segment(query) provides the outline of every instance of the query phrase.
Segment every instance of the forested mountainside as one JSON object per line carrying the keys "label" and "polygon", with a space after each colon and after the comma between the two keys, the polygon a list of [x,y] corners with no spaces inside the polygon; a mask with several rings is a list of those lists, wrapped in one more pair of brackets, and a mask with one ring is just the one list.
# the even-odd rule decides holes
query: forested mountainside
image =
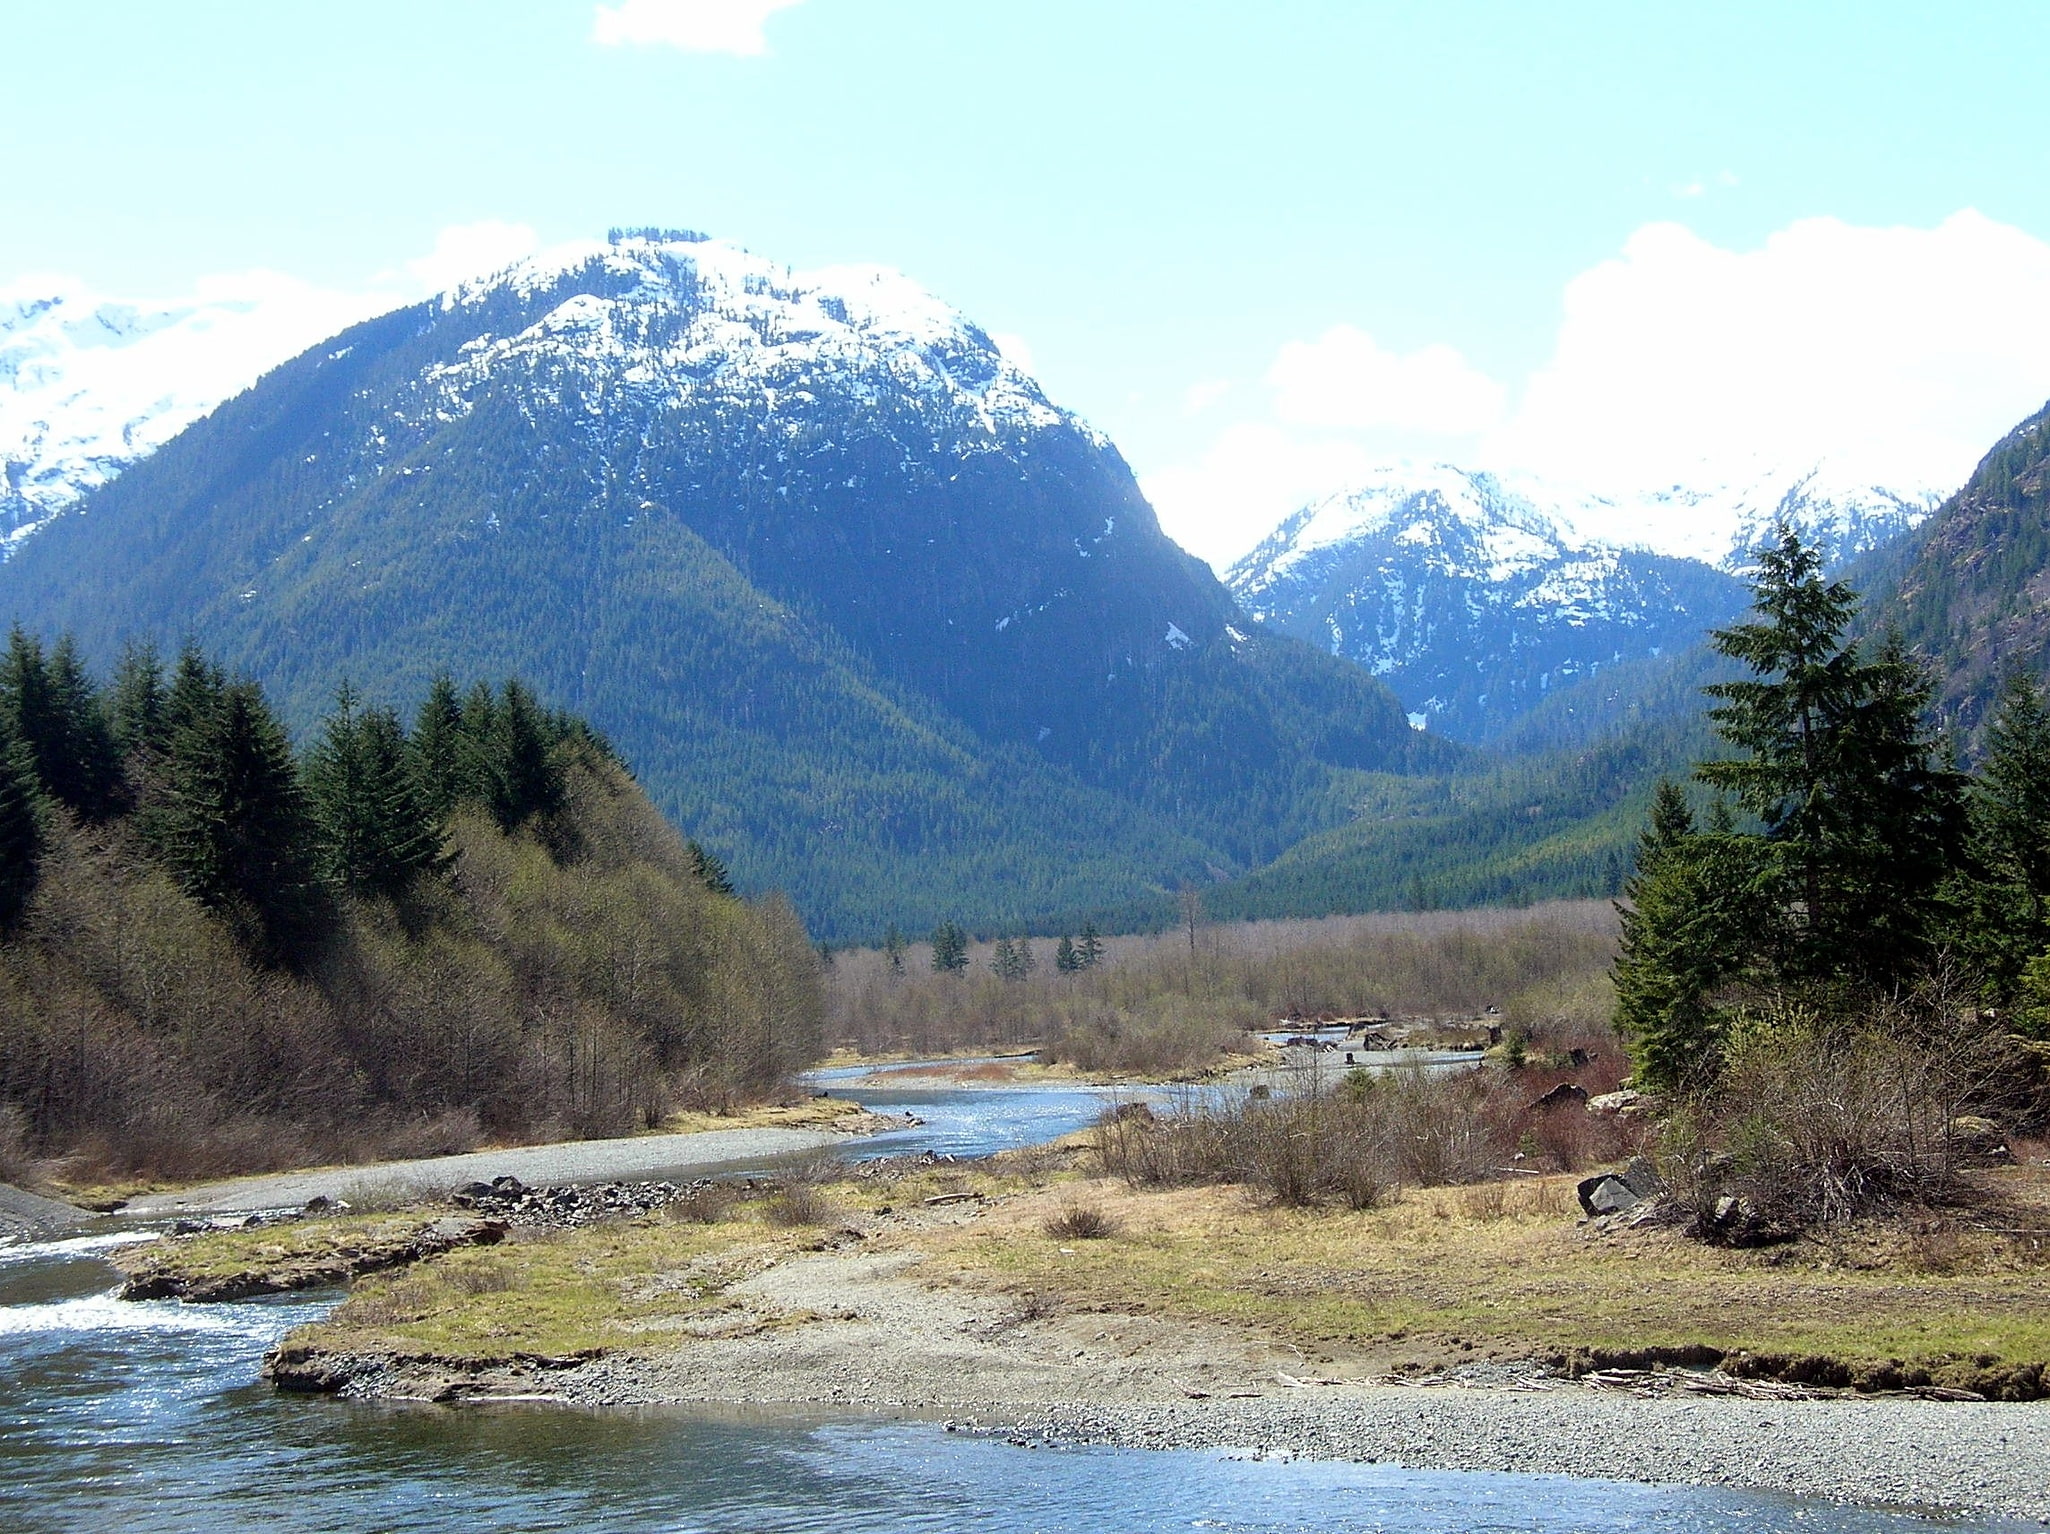
{"label": "forested mountainside", "polygon": [[2050,405],[2016,427],[1989,451],[1965,486],[1911,537],[1871,558],[1854,572],[1875,597],[1867,627],[1898,629],[1915,653],[1929,663],[1938,678],[1937,705],[1968,745],[1974,742],[2008,672],[2018,669],[2039,677],[2050,671]]}
{"label": "forested mountainside", "polygon": [[271,687],[291,721],[306,723],[341,681],[411,700],[438,669],[523,676],[617,740],[659,806],[731,861],[745,885],[787,887],[821,936],[853,936],[955,916],[977,924],[1026,923],[1250,868],[1348,817],[1353,775],[1449,768],[1459,748],[1410,730],[1394,695],[1356,667],[1240,620],[1229,592],[1164,536],[1116,450],[1046,398],[977,328],[901,278],[865,268],[802,275],[688,232],[642,231],[541,261],[356,327],[285,365],[35,535],[0,571],[0,610],[47,634],[69,631],[101,662],[129,637],[199,641]]}

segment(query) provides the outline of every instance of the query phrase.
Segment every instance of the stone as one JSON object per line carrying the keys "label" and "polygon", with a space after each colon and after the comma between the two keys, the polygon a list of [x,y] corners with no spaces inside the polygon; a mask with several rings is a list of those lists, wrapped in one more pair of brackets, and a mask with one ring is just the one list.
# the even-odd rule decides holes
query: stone
{"label": "stone", "polygon": [[1582,1179],[1575,1189],[1582,1208],[1591,1217],[1610,1215],[1632,1208],[1644,1200],[1623,1177],[1608,1172]]}
{"label": "stone", "polygon": [[1591,1113],[1619,1116],[1629,1116],[1648,1111],[1649,1101],[1643,1093],[1628,1088],[1592,1097],[1587,1100],[1586,1107]]}
{"label": "stone", "polygon": [[1556,1086],[1529,1104],[1529,1111],[1549,1111],[1568,1105],[1585,1105],[1588,1100],[1588,1092],[1576,1082],[1565,1082]]}
{"label": "stone", "polygon": [[335,1206],[335,1201],[327,1195],[317,1194],[304,1203],[303,1212],[307,1214],[324,1214],[332,1211]]}

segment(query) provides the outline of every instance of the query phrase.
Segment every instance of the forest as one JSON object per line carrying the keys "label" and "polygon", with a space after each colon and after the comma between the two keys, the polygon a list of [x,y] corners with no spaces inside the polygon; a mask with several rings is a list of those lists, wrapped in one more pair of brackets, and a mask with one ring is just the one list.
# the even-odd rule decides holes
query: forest
{"label": "forest", "polygon": [[579,719],[547,708],[519,680],[467,688],[438,677],[410,723],[347,689],[297,750],[261,690],[188,647],[168,665],[150,648],[132,649],[103,687],[66,639],[50,647],[16,629],[0,662],[0,1179],[32,1162],[58,1162],[68,1183],[127,1177],[191,1177],[300,1164],[454,1152],[492,1141],[627,1133],[659,1124],[675,1105],[724,1105],[775,1088],[820,1052],[822,1005],[816,954],[784,899],[741,900],[716,858],[682,839],[654,808],[608,743]]}

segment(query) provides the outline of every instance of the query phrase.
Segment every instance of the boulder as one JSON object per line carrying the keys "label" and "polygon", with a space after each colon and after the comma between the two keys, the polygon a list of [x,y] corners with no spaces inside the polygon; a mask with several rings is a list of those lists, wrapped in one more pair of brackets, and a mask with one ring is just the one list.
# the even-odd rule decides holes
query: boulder
{"label": "boulder", "polygon": [[1588,1101],[1588,1092],[1576,1082],[1563,1082],[1529,1104],[1529,1111],[1549,1111],[1569,1105],[1585,1105]]}
{"label": "boulder", "polygon": [[1586,1105],[1588,1111],[1602,1115],[1629,1116],[1648,1111],[1650,1104],[1645,1094],[1634,1090],[1624,1089],[1588,1098]]}
{"label": "boulder", "polygon": [[1588,1216],[1597,1217],[1620,1213],[1644,1201],[1624,1177],[1611,1173],[1602,1173],[1580,1180],[1576,1189],[1579,1202]]}
{"label": "boulder", "polygon": [[1975,1115],[1962,1115],[1950,1120],[1945,1128],[1956,1153],[1963,1161],[1984,1165],[1999,1164],[2012,1158],[2004,1133],[1999,1125],[1991,1119]]}

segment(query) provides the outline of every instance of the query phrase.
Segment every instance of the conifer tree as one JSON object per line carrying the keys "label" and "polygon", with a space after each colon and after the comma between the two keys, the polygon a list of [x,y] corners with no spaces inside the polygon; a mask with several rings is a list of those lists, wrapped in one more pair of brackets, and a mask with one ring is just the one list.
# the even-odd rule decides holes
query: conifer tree
{"label": "conifer tree", "polygon": [[515,679],[506,681],[491,717],[488,758],[491,766],[490,808],[501,829],[509,834],[531,820],[548,821],[559,814],[565,802],[566,779],[554,749],[557,737],[548,719],[526,687]]}
{"label": "conifer tree", "polygon": [[932,933],[932,967],[935,973],[956,974],[965,971],[968,965],[967,940],[961,928],[951,921],[944,921]]}
{"label": "conifer tree", "polygon": [[120,780],[119,752],[109,728],[96,685],[83,666],[72,639],[66,635],[47,656],[40,641],[16,626],[11,632],[6,655],[0,659],[0,707],[27,753],[43,793],[87,820],[102,819],[116,810]]}
{"label": "conifer tree", "polygon": [[442,821],[429,810],[408,756],[406,734],[390,709],[357,710],[354,691],[345,682],[305,765],[305,783],[317,829],[320,870],[331,886],[360,898],[395,898],[405,893],[421,875],[439,866],[445,834]]}
{"label": "conifer tree", "polygon": [[445,671],[437,674],[419,707],[408,743],[414,774],[428,812],[445,820],[464,799],[478,796],[479,747],[465,726],[464,708],[451,678]]}
{"label": "conifer tree", "polygon": [[1058,973],[1072,974],[1080,968],[1077,952],[1072,937],[1064,934],[1058,941],[1055,952],[1055,967]]}
{"label": "conifer tree", "polygon": [[694,838],[686,843],[686,849],[694,874],[707,890],[716,895],[730,897],[735,895],[736,891],[726,864]]}
{"label": "conifer tree", "polygon": [[1103,953],[1103,945],[1095,926],[1093,922],[1084,925],[1076,950],[1078,971],[1093,969],[1101,960]]}
{"label": "conifer tree", "polygon": [[319,926],[321,910],[315,864],[313,827],[290,744],[254,682],[226,685],[210,707],[184,723],[172,738],[163,793],[146,818],[144,832],[160,860],[190,895],[225,915],[260,962],[292,963],[307,956]]}
{"label": "conifer tree", "polygon": [[162,753],[169,741],[168,702],[163,666],[155,643],[131,644],[125,646],[109,690],[108,717],[114,740],[133,774],[140,765]]}
{"label": "conifer tree", "polygon": [[1986,750],[1981,769],[1968,794],[1971,865],[1962,876],[1960,946],[1985,978],[1994,998],[2003,1001],[2012,994],[2030,960],[2050,951],[2050,713],[2037,686],[2021,671],[2009,675],[1985,737]]}
{"label": "conifer tree", "polygon": [[0,710],[0,932],[11,931],[20,918],[36,883],[43,847],[42,826],[38,811],[35,774],[26,750],[4,712]]}
{"label": "conifer tree", "polygon": [[1884,985],[1924,960],[1938,931],[1941,889],[1962,836],[1962,777],[1936,757],[1938,743],[1923,724],[1931,687],[1896,638],[1869,660],[1846,635],[1858,602],[1848,585],[1823,580],[1821,555],[1784,527],[1776,544],[1761,550],[1754,606],[1758,620],[1715,633],[1713,647],[1751,669],[1751,678],[1709,686],[1717,731],[1740,755],[1700,765],[1697,774],[1762,822],[1778,887],[1771,893],[1773,962],[1789,978],[1837,978]]}
{"label": "conifer tree", "polygon": [[893,923],[888,926],[884,940],[883,949],[886,961],[891,973],[900,976],[904,971],[903,960],[906,945],[898,927]]}

